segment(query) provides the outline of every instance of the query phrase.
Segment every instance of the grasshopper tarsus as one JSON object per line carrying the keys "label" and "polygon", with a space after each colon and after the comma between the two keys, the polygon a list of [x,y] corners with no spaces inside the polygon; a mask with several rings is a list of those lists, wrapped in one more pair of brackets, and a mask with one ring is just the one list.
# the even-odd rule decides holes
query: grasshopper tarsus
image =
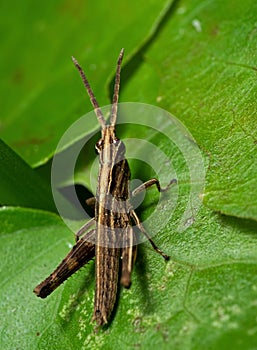
{"label": "grasshopper tarsus", "polygon": [[169,256],[165,254],[161,251],[158,251],[159,254],[163,257],[165,261],[169,261],[170,260],[170,256]]}
{"label": "grasshopper tarsus", "polygon": [[169,190],[170,186],[173,184],[177,184],[177,179],[173,178],[175,179],[172,179],[166,187],[162,188],[160,186],[159,192],[167,192],[165,191]]}
{"label": "grasshopper tarsus", "polygon": [[[160,248],[158,248],[151,238],[148,235],[147,238],[155,251],[163,257],[165,261],[169,261],[170,260],[170,256],[166,255]],[[144,233],[145,235],[145,232]]]}
{"label": "grasshopper tarsus", "polygon": [[154,178],[151,179],[142,184],[132,191],[132,195],[133,197],[140,193],[148,188],[154,186],[155,184],[159,192],[164,192],[168,190],[172,184],[178,183],[176,179],[172,179],[166,187],[162,188],[158,179]]}

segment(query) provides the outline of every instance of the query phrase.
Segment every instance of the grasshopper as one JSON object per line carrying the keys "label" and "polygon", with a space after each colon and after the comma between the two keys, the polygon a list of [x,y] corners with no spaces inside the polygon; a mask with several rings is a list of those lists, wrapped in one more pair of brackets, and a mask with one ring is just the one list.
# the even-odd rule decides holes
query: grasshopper
{"label": "grasshopper", "polygon": [[[85,224],[76,234],[76,243],[71,250],[50,276],[35,287],[34,291],[37,296],[44,298],[50,294],[62,283],[84,265],[95,257],[95,294],[93,319],[99,325],[107,324],[111,314],[116,300],[118,281],[125,287],[129,288],[131,284],[131,275],[136,256],[137,242],[133,226],[134,224],[145,235],[153,247],[166,261],[170,258],[160,250],[149,236],[130,203],[130,197],[135,195],[154,184],[160,192],[165,191],[177,180],[171,180],[167,187],[163,189],[156,178],[152,179],[141,185],[131,193],[129,189],[130,169],[125,156],[125,147],[122,141],[117,138],[115,132],[118,104],[121,65],[124,52],[123,48],[119,55],[116,72],[113,97],[109,125],[105,120],[102,112],[82,68],[73,56],[72,59],[79,72],[88,94],[101,127],[101,138],[96,144],[96,150],[99,155],[99,163],[98,184],[95,198],[89,199],[88,203],[95,206],[95,217]],[[94,223],[96,227],[90,229]]]}

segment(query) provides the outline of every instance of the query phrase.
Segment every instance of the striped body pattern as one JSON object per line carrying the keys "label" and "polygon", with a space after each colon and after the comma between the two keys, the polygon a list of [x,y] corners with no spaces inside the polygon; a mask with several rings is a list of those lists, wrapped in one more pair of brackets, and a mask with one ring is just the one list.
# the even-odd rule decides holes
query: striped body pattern
{"label": "striped body pattern", "polygon": [[[107,324],[111,314],[116,300],[118,281],[125,287],[129,289],[131,282],[131,275],[136,256],[136,239],[133,226],[137,226],[148,239],[153,247],[166,260],[170,259],[154,243],[143,227],[130,203],[130,192],[129,188],[130,172],[129,166],[125,156],[125,147],[122,141],[117,138],[115,132],[115,127],[117,115],[121,65],[124,51],[122,48],[118,60],[110,120],[110,124],[107,124],[83,70],[74,57],[72,59],[80,74],[101,127],[101,137],[95,147],[99,156],[99,164],[98,183],[96,197],[88,200],[95,208],[95,217],[85,224],[76,234],[76,242],[72,249],[52,273],[34,289],[35,294],[43,299],[50,294],[62,283],[90,260],[95,258],[95,295],[93,319],[99,325]],[[166,188],[162,189],[157,179],[151,179],[132,192],[132,196],[137,194],[148,187],[155,185],[160,192],[168,189],[171,184],[177,182],[173,179]],[[89,229],[94,223],[96,228]]]}

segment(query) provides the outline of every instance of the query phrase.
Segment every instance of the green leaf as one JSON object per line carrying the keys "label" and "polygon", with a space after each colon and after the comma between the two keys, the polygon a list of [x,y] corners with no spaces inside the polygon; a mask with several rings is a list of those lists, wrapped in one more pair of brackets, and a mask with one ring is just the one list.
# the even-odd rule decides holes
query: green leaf
{"label": "green leaf", "polygon": [[[120,48],[126,46],[126,61],[131,51],[135,51],[137,46],[149,32],[155,19],[165,4],[164,0],[157,1],[151,0],[146,3],[142,0],[132,1],[125,5],[119,1],[98,3],[78,1],[71,2],[59,0],[52,3],[40,3],[35,10],[30,0],[26,0],[22,4],[11,0],[9,4],[2,2],[0,6],[0,29],[3,34],[1,38],[1,51],[5,54],[0,57],[0,73],[2,77],[0,84],[0,88],[2,99],[1,130],[2,138],[26,161],[32,166],[45,164],[52,156],[60,138],[70,124],[76,120],[82,115],[92,110],[92,106],[85,96],[85,91],[78,74],[71,60],[72,54],[84,66],[100,105],[109,104],[110,100],[105,87],[108,77],[113,76],[115,69],[115,64]],[[10,17],[10,5],[13,9]]]}
{"label": "green leaf", "polygon": [[1,163],[0,172],[0,201],[1,205],[7,205],[20,206],[50,210],[56,210],[52,198],[50,184],[46,182],[32,169],[11,149],[0,139],[0,159]]}
{"label": "green leaf", "polygon": [[[134,349],[242,349],[251,350],[256,348],[257,340],[256,307],[257,280],[256,275],[256,221],[257,216],[256,187],[256,130],[255,126],[256,86],[256,4],[253,0],[237,1],[154,1],[106,2],[58,1],[41,3],[36,6],[27,0],[21,3],[12,1],[0,3],[1,56],[0,61],[2,109],[0,128],[2,138],[15,152],[2,145],[1,152],[7,161],[1,161],[0,180],[1,195],[5,204],[29,206],[36,210],[20,208],[2,208],[0,212],[1,256],[2,260],[0,301],[3,318],[1,325],[1,349]],[[196,215],[194,207],[182,230],[177,230],[184,211],[191,203],[188,196],[190,189],[190,171],[175,150],[165,138],[151,138],[146,129],[128,127],[117,135],[122,138],[141,134],[146,140],[159,141],[160,148],[174,158],[173,164],[180,184],[167,194],[167,204],[173,206],[178,193],[176,208],[166,224],[154,238],[155,242],[172,257],[166,265],[147,243],[140,245],[131,290],[120,289],[117,306],[108,326],[97,332],[90,322],[93,311],[94,285],[94,262],[90,263],[61,286],[46,300],[37,299],[32,291],[36,284],[49,275],[69,250],[74,241],[73,235],[55,214],[40,211],[35,208],[49,209],[39,174],[49,181],[51,160],[60,138],[70,125],[82,115],[92,109],[78,75],[69,58],[73,54],[85,69],[100,105],[109,103],[117,56],[121,47],[125,47],[120,101],[138,101],[159,106],[167,110],[184,123],[202,150],[207,172],[206,188],[202,195],[204,204]],[[93,152],[93,140],[79,157],[75,174],[76,183],[89,184]],[[152,189],[139,209],[142,221],[154,212],[157,193]],[[152,170],[131,163],[132,174],[148,179]],[[164,206],[147,232],[157,231],[166,219]],[[95,130],[95,125],[88,123],[80,133],[84,136]],[[68,152],[75,144],[75,139],[67,143],[61,151]],[[18,158],[17,153],[31,166],[45,165],[34,171]],[[62,187],[69,185],[71,177],[64,177]],[[172,176],[168,172],[163,179],[168,183]],[[215,214],[212,210],[233,216]],[[14,168],[19,177],[14,179]]]}
{"label": "green leaf", "polygon": [[171,261],[167,263],[153,251],[148,243],[139,246],[138,258],[133,274],[133,282],[130,290],[120,289],[117,306],[109,326],[97,331],[90,322],[93,311],[94,277],[94,261],[88,264],[56,290],[51,296],[43,300],[36,297],[32,292],[34,287],[52,271],[69,250],[75,239],[57,216],[44,212],[25,209],[10,208],[0,210],[1,230],[1,253],[2,261],[0,297],[1,308],[4,318],[1,323],[1,347],[8,350],[20,347],[26,349],[111,349],[115,348],[130,349],[134,347],[145,349],[192,349],[254,349],[257,340],[256,325],[257,304],[256,299],[257,286],[256,265],[257,261],[256,224],[250,221],[246,224],[242,220],[212,215],[209,210],[202,208],[197,221],[180,235],[174,231],[177,224],[173,221],[155,237],[155,242],[171,256]]}
{"label": "green leaf", "polygon": [[[255,34],[257,3],[251,0],[245,2],[237,1],[201,1],[197,0],[189,1],[184,0],[177,3],[170,13],[167,21],[162,21],[154,36],[140,48],[131,62],[137,62],[137,73],[131,76],[123,91],[122,99],[156,104],[172,113],[189,129],[202,151],[208,156],[210,161],[207,176],[207,182],[203,199],[205,204],[217,211],[230,215],[257,220],[257,190],[256,183],[257,166],[255,160],[257,156],[257,128],[255,128],[257,91],[256,86],[256,52],[257,38]],[[129,62],[124,72],[132,70]]]}

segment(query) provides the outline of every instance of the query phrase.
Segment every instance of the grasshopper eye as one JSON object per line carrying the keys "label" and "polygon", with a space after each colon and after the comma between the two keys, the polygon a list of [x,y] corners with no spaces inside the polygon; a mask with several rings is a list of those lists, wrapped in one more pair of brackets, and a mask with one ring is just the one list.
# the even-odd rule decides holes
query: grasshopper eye
{"label": "grasshopper eye", "polygon": [[101,150],[102,152],[103,146],[103,139],[100,139],[95,145],[95,149],[97,154],[100,154]]}

